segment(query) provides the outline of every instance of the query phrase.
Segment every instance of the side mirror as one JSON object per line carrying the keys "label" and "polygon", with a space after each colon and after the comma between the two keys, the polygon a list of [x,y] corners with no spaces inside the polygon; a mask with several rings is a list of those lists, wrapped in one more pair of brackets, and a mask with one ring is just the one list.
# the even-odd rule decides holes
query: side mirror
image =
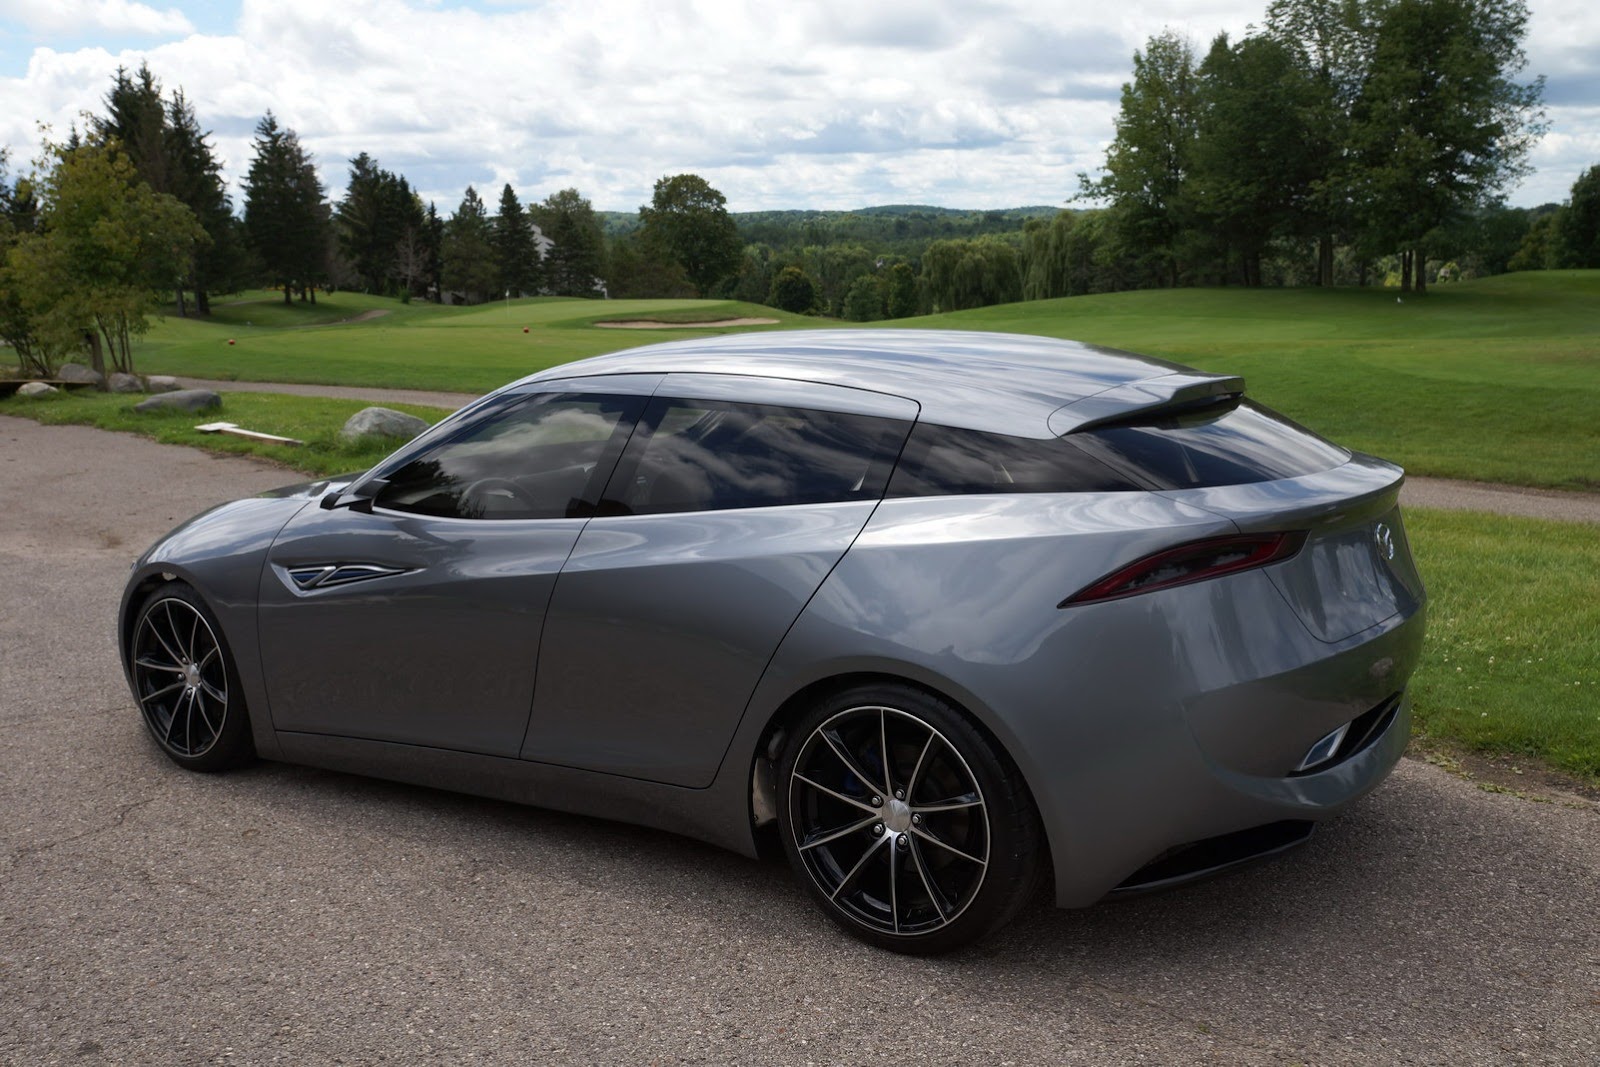
{"label": "side mirror", "polygon": [[326,511],[344,507],[360,513],[370,513],[373,508],[374,500],[389,484],[388,479],[369,479],[350,489],[328,493],[320,500],[320,507]]}

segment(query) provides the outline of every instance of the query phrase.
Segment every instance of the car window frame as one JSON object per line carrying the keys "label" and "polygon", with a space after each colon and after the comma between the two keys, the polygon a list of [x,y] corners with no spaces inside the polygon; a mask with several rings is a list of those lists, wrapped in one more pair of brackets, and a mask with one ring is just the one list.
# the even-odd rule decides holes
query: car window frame
{"label": "car window frame", "polygon": [[609,481],[651,398],[648,390],[618,392],[607,388],[573,388],[575,380],[558,380],[543,388],[503,393],[499,403],[483,404],[468,418],[440,437],[401,450],[373,468],[362,482],[384,479],[405,467],[462,440],[486,421],[507,417],[526,405],[543,402],[614,400],[623,401],[623,411],[606,440],[580,495],[574,497],[564,515],[495,518],[490,516],[442,515],[385,505],[378,496],[374,499],[372,513],[420,519],[475,523],[540,522],[588,518],[597,512],[601,492]]}
{"label": "car window frame", "polygon": [[[600,496],[595,515],[605,517],[662,517],[790,507],[831,506],[844,503],[880,503],[916,420],[914,402],[902,398],[843,387],[779,380],[745,379],[778,385],[775,389],[758,389],[753,397],[728,381],[726,388],[677,389],[650,397]],[[674,405],[695,405],[781,408],[807,414],[868,418],[898,424],[899,439],[870,460],[864,481],[880,483],[876,494],[850,500],[692,508],[636,512],[623,502],[657,428]],[[803,399],[825,397],[837,393],[844,402],[802,403]],[[859,394],[878,399],[862,402],[845,394]],[[735,376],[694,375],[695,379],[731,378]],[[681,380],[690,376],[680,374],[671,377]]]}

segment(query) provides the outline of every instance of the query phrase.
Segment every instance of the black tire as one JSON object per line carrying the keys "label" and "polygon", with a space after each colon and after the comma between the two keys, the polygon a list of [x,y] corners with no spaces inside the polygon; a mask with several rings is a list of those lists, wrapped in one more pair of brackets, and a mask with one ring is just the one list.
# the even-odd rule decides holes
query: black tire
{"label": "black tire", "polygon": [[130,658],[133,693],[147,727],[160,749],[177,764],[193,771],[214,772],[248,763],[255,756],[248,715],[234,660],[216,617],[192,588],[174,580],[152,591],[139,606],[132,629]]}
{"label": "black tire", "polygon": [[1012,760],[957,707],[912,686],[890,683],[851,688],[828,697],[802,717],[789,733],[778,768],[780,836],[792,867],[824,912],[855,938],[892,951],[923,956],[947,952],[987,936],[1010,920],[1037,890],[1044,838],[1034,803]]}

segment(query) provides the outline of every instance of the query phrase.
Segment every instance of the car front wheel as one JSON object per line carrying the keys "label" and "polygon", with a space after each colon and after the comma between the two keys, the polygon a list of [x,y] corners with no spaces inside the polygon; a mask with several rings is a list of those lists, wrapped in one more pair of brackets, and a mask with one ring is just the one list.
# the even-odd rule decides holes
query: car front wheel
{"label": "car front wheel", "polygon": [[132,637],[131,663],[134,694],[147,727],[164,752],[178,764],[196,771],[217,771],[247,761],[253,754],[246,710],[233,662],[219,624],[199,596],[191,589],[174,581],[150,593],[139,610]]}
{"label": "car front wheel", "polygon": [[943,953],[987,935],[1008,921],[1036,889],[1042,834],[1031,798],[1012,761],[957,708],[924,691],[895,683],[852,688],[820,703],[795,726],[780,761],[780,818],[783,842],[791,863],[823,910],[852,935],[883,948],[911,954]]}

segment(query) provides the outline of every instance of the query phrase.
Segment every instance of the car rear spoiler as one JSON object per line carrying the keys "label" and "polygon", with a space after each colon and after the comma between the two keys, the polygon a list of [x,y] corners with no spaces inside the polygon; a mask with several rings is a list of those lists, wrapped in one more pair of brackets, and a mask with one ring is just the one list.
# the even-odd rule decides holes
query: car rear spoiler
{"label": "car rear spoiler", "polygon": [[1243,377],[1208,374],[1201,372],[1175,372],[1118,385],[1075,401],[1054,411],[1048,419],[1048,427],[1053,434],[1060,436],[1111,423],[1171,415],[1238,401],[1246,391]]}

